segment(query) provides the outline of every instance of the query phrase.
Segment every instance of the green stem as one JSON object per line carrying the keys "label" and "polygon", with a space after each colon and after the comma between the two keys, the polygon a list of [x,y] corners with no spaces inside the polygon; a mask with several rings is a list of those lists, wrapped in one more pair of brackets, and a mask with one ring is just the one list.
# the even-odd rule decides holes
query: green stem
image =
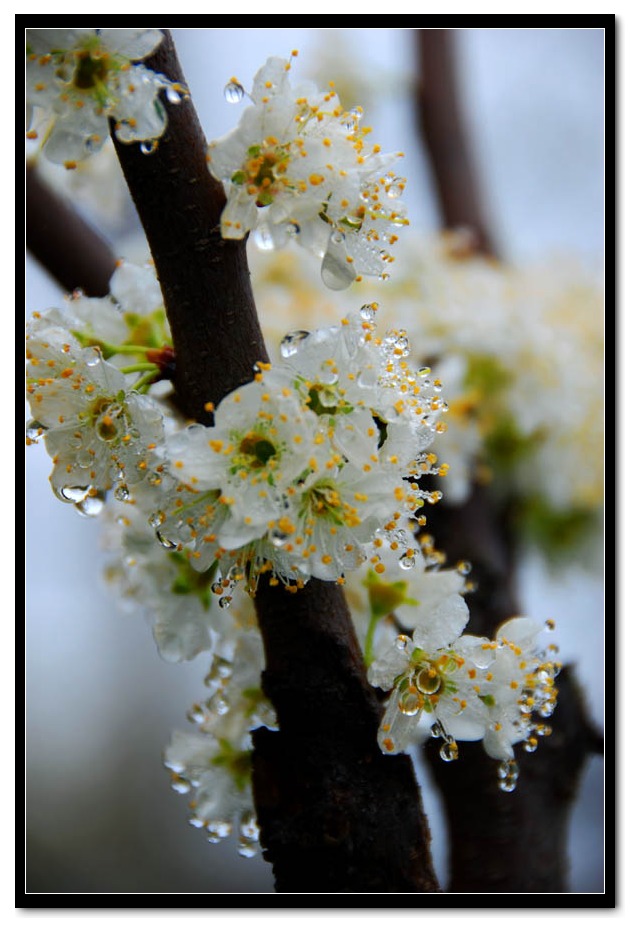
{"label": "green stem", "polygon": [[380,616],[372,611],[368,627],[365,641],[364,658],[366,669],[370,666],[374,658],[373,643],[376,626],[380,620]]}
{"label": "green stem", "polygon": [[154,364],[149,362],[139,362],[137,363],[117,368],[119,372],[125,374],[146,371],[152,371],[157,375],[160,371],[158,367]]}
{"label": "green stem", "polygon": [[[131,390],[138,392],[145,392],[159,374],[159,369],[152,366],[152,370],[146,373],[132,386]],[[137,368],[133,369],[137,371]]]}

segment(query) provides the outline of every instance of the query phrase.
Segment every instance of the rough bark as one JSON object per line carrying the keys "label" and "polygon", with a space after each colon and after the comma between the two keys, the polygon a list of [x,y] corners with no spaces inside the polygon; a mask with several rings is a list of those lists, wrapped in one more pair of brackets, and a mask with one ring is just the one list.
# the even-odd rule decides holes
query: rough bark
{"label": "rough bark", "polygon": [[[265,857],[273,863],[278,889],[305,892],[332,891],[438,891],[431,861],[426,823],[421,814],[418,791],[409,759],[382,756],[375,742],[379,711],[374,689],[368,685],[342,590],[337,585],[313,581],[295,595],[262,582],[255,604],[266,651],[264,687],[277,711],[280,729],[276,734],[260,728],[255,734],[254,785]],[[211,418],[204,404],[217,403],[229,392],[252,379],[255,362],[267,360],[250,285],[244,241],[222,241],[219,220],[225,200],[222,186],[211,177],[206,166],[206,143],[190,99],[168,108],[168,127],[155,152],[145,156],[138,145],[114,144],[145,231],[165,299],[176,357],[175,385],[180,409],[190,418],[207,424]],[[185,84],[169,33],[147,66]]]}
{"label": "rough bark", "polygon": [[116,267],[116,258],[109,244],[90,224],[81,217],[67,200],[50,189],[38,174],[36,166],[27,163],[25,179],[25,224],[26,246],[33,256],[57,281],[68,293],[80,288],[86,295],[94,297],[106,296],[109,291],[109,281]]}

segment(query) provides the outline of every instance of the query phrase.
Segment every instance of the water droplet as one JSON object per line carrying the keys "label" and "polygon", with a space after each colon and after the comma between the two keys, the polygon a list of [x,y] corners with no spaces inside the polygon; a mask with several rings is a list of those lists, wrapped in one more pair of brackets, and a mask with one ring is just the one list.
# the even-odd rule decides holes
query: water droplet
{"label": "water droplet", "polygon": [[[348,288],[354,281],[356,276],[353,264],[347,261],[345,251],[338,248],[332,250],[330,245],[323,259],[321,269],[321,276],[324,283],[328,288],[335,290],[342,290]],[[335,243],[333,234],[331,241]]]}
{"label": "water droplet", "polygon": [[302,330],[298,330],[286,334],[280,344],[280,352],[282,357],[287,358],[292,356],[298,352],[300,346],[309,335],[310,332]]}
{"label": "water droplet", "polygon": [[290,236],[295,236],[299,235],[300,231],[300,227],[296,222],[292,221],[286,224],[286,233]]}
{"label": "water droplet", "polygon": [[97,495],[87,497],[75,505],[78,512],[87,517],[95,517],[100,515],[105,505],[105,499],[103,495],[97,493]]}
{"label": "water droplet", "polygon": [[360,316],[363,321],[371,323],[375,321],[376,317],[376,303],[372,304],[365,304],[361,306],[360,311]]}
{"label": "water droplet", "polygon": [[79,467],[85,469],[89,468],[93,465],[95,458],[94,453],[88,450],[83,450],[78,453],[76,461]]}
{"label": "water droplet", "polygon": [[176,543],[173,542],[164,536],[159,529],[156,532],[156,537],[158,541],[162,547],[168,550],[175,550],[177,547]]}
{"label": "water droplet", "polygon": [[224,591],[224,588],[220,582],[214,582],[211,586],[211,591],[216,595],[222,595]]}
{"label": "water droplet", "polygon": [[505,792],[513,792],[516,788],[519,773],[519,769],[515,760],[507,760],[500,763],[497,772],[499,780],[499,788]]}
{"label": "water droplet", "polygon": [[244,88],[237,81],[233,80],[227,83],[224,89],[224,96],[226,101],[231,104],[239,103],[243,98],[245,93]]}
{"label": "water droplet", "polygon": [[458,562],[456,568],[458,572],[462,575],[467,575],[471,572],[472,566],[470,562],[465,560],[461,560],[463,561]]}
{"label": "water droplet", "polygon": [[171,782],[171,788],[176,792],[180,794],[186,794],[190,792],[191,788],[190,782],[184,777],[179,775],[173,775]]}
{"label": "water droplet", "polygon": [[415,554],[411,555],[404,554],[399,560],[399,565],[401,569],[405,570],[409,570],[415,567],[415,561],[416,563]]}
{"label": "water droplet", "polygon": [[446,734],[442,725],[440,721],[438,720],[431,726],[430,731],[432,738],[438,738],[440,737],[445,738]]}
{"label": "water droplet", "polygon": [[239,837],[238,854],[245,858],[251,858],[255,857],[258,851],[257,843],[251,841],[244,837]]}
{"label": "water droplet", "polygon": [[400,197],[404,188],[404,180],[395,176],[387,179],[386,185],[385,187],[387,196],[391,199],[396,199]]}
{"label": "water droplet", "polygon": [[195,828],[203,828],[205,824],[203,820],[199,817],[194,815],[188,819],[188,824]]}
{"label": "water droplet", "polygon": [[149,526],[155,530],[163,524],[166,519],[166,514],[162,513],[162,511],[158,509],[157,513],[152,513],[149,519]]}
{"label": "water droplet", "polygon": [[84,360],[87,366],[94,367],[102,362],[102,355],[100,349],[97,347],[93,347],[86,350],[84,354]]}
{"label": "water droplet", "polygon": [[119,501],[122,502],[128,501],[130,498],[130,492],[128,487],[124,483],[119,483],[114,490],[114,498]]}
{"label": "water droplet", "polygon": [[230,708],[229,704],[225,698],[221,695],[217,694],[209,701],[209,708],[212,714],[219,716],[223,716],[229,712]]}
{"label": "water droplet", "polygon": [[232,831],[232,823],[224,820],[215,820],[207,824],[208,831],[212,836],[216,836],[217,839],[222,839],[228,837]]}
{"label": "water droplet", "polygon": [[90,490],[89,486],[66,486],[55,490],[55,494],[60,500],[76,504],[81,502],[87,497]]}
{"label": "water droplet", "polygon": [[181,103],[182,99],[182,96],[172,85],[166,88],[166,97],[168,102],[175,105]]}
{"label": "water droplet", "polygon": [[451,762],[458,759],[458,748],[457,744],[452,737],[449,737],[440,748],[439,754],[441,759],[446,762]]}
{"label": "water droplet", "polygon": [[415,716],[421,708],[423,703],[418,693],[412,693],[404,691],[400,693],[398,700],[398,708],[401,713],[408,716]]}
{"label": "water droplet", "polygon": [[527,752],[533,752],[537,749],[538,745],[538,740],[535,735],[531,735],[527,740],[523,742],[523,749]]}
{"label": "water droplet", "polygon": [[187,713],[187,719],[194,724],[201,725],[207,720],[207,712],[201,704],[195,703],[189,710]]}
{"label": "water droplet", "polygon": [[410,638],[405,635],[400,635],[396,638],[394,646],[400,652],[406,653],[408,646],[410,642]]}
{"label": "water droplet", "polygon": [[157,140],[150,141],[143,141],[140,145],[140,152],[144,155],[150,155],[154,153],[157,149],[159,144]]}
{"label": "water droplet", "polygon": [[37,442],[42,435],[46,428],[40,423],[34,420],[32,420],[26,425],[25,432],[26,439],[30,442]]}
{"label": "water droplet", "polygon": [[232,601],[232,597],[228,595],[223,595],[219,600],[218,604],[221,609],[225,609],[229,607]]}
{"label": "water droplet", "polygon": [[286,543],[289,538],[289,535],[280,530],[274,530],[269,534],[269,539],[271,543],[274,547],[280,548]]}
{"label": "water droplet", "polygon": [[274,249],[274,240],[270,229],[268,225],[262,222],[253,232],[253,237],[256,244],[259,249],[265,251],[270,251]]}

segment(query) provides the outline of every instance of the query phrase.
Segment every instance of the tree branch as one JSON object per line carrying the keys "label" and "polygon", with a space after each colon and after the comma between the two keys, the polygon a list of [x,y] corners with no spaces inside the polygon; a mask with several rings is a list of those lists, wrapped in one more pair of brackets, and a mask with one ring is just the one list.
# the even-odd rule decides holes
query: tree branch
{"label": "tree branch", "polygon": [[81,217],[67,200],[53,191],[40,177],[35,166],[27,162],[25,180],[25,220],[26,246],[35,258],[58,282],[68,293],[80,288],[87,295],[94,297],[106,296],[109,291],[109,282],[116,266],[116,259],[109,245],[96,230]]}
{"label": "tree branch", "polygon": [[[431,863],[426,823],[421,816],[418,789],[408,757],[384,757],[375,743],[379,711],[374,690],[368,684],[342,590],[337,585],[313,581],[295,595],[262,583],[255,603],[266,652],[265,689],[276,708],[281,731],[274,733],[261,728],[254,733],[254,786],[265,856],[273,863],[279,889],[314,892],[325,882],[332,891],[436,891],[438,887]],[[191,418],[207,424],[211,418],[204,406],[252,379],[254,363],[267,359],[250,286],[244,241],[222,241],[219,222],[225,199],[222,186],[211,177],[206,164],[206,142],[190,100],[167,106],[169,125],[155,152],[145,156],[138,145],[114,144],[145,231],[163,292],[176,354],[176,390],[180,409]],[[147,66],[185,84],[169,32]]]}
{"label": "tree branch", "polygon": [[476,237],[476,248],[480,253],[495,255],[495,249],[478,187],[478,177],[469,143],[459,96],[456,54],[456,29],[416,29],[416,39],[420,62],[420,80],[417,90],[416,112],[421,133],[430,157],[444,223],[446,228],[468,227]]}

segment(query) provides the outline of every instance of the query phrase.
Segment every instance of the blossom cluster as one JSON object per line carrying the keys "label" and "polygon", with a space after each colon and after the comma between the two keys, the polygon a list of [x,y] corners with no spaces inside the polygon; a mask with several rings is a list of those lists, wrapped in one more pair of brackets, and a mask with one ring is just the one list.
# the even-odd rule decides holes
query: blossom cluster
{"label": "blossom cluster", "polygon": [[405,750],[426,723],[442,734],[449,759],[456,755],[456,740],[482,740],[489,754],[500,760],[503,789],[514,789],[513,745],[521,741],[532,751],[543,728],[530,717],[552,712],[556,666],[534,655],[535,625],[522,619],[505,624],[494,641],[461,635],[468,620],[466,564],[447,570],[422,530],[422,505],[442,496],[423,476],[444,477],[449,469],[430,450],[445,427],[441,384],[426,367],[413,366],[407,333],[392,328],[379,335],[376,303],[366,303],[331,327],[290,332],[281,340],[277,364],[257,364],[252,380],[212,406],[214,425],[186,424],[161,388],[169,385],[173,362],[172,342],[153,268],[120,263],[105,299],[89,299],[76,292],[61,308],[34,315],[27,328],[27,393],[33,417],[27,428],[27,442],[43,439],[54,464],[50,480],[58,498],[105,522],[105,546],[113,553],[105,574],[126,600],[149,610],[159,652],[168,661],[189,660],[204,652],[212,657],[207,698],[188,713],[197,733],[176,733],[165,755],[175,789],[190,794],[191,822],[204,829],[210,841],[220,841],[239,828],[241,855],[255,852],[257,832],[251,792],[250,730],[260,724],[274,726],[274,714],[261,689],[262,650],[251,599],[261,575],[293,592],[312,577],[344,583],[372,683],[391,693],[378,739],[385,753]]}
{"label": "blossom cluster", "polygon": [[[321,92],[310,82],[292,86],[289,80],[290,62],[273,56],[256,74],[249,97],[251,104],[244,111],[238,127],[210,145],[208,155],[210,172],[226,186],[227,202],[220,222],[224,239],[241,239],[251,230],[264,250],[285,246],[292,238],[322,259],[321,275],[328,288],[342,290],[364,275],[377,275],[387,279],[387,268],[393,259],[391,248],[398,239],[397,230],[407,224],[405,208],[400,199],[406,182],[391,169],[400,154],[383,154],[378,144],[368,145],[370,128],[362,125],[362,109],[344,110],[333,87]],[[246,93],[234,77],[226,87],[227,100],[240,101]]]}
{"label": "blossom cluster", "polygon": [[[603,428],[604,375],[603,368],[604,314],[603,291],[596,274],[569,257],[539,266],[512,267],[472,253],[465,232],[451,232],[432,239],[405,238],[397,256],[397,276],[381,286],[383,326],[405,327],[412,347],[418,348],[439,374],[448,403],[447,430],[435,440],[434,451],[450,468],[441,485],[450,504],[462,504],[478,486],[492,482],[492,496],[501,498],[503,491],[518,501],[519,525],[515,535],[530,539],[554,557],[578,554],[584,543],[589,549],[600,523],[604,492]],[[257,281],[257,300],[266,334],[280,336],[290,322],[297,324],[294,308],[299,304],[301,328],[336,320],[343,306],[335,292],[320,296],[317,272],[297,249],[272,256],[252,248],[249,259]],[[355,287],[358,296],[369,296],[365,283]]]}
{"label": "blossom cluster", "polygon": [[27,138],[38,137],[40,117],[46,121],[43,131],[43,152],[48,159],[71,168],[100,150],[109,137],[108,120],[113,120],[117,139],[124,143],[138,142],[150,153],[166,128],[166,111],[159,94],[164,91],[172,104],[180,101],[185,89],[142,64],[142,60],[153,53],[162,41],[163,35],[159,29],[75,28],[71,29],[26,29],[26,72]]}

